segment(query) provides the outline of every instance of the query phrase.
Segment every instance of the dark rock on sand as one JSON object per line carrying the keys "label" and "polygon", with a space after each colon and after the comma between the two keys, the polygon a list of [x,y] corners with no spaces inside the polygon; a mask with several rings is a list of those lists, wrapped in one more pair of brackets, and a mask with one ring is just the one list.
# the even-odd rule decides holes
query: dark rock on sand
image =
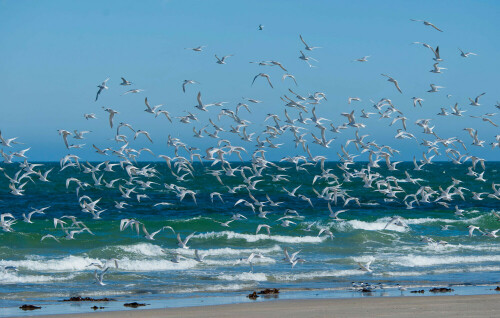
{"label": "dark rock on sand", "polygon": [[137,308],[142,306],[146,306],[146,304],[145,303],[141,303],[134,302],[130,303],[125,303],[124,306],[126,307]]}
{"label": "dark rock on sand", "polygon": [[442,293],[455,291],[453,289],[444,287],[440,287],[442,288],[433,288],[429,290],[430,292],[437,293]]}
{"label": "dark rock on sand", "polygon": [[271,294],[279,294],[279,289],[275,288],[266,288],[266,289],[259,291],[258,294],[268,295]]}
{"label": "dark rock on sand", "polygon": [[19,308],[25,311],[32,310],[40,309],[43,307],[32,305],[25,304],[19,307]]}
{"label": "dark rock on sand", "polygon": [[248,295],[247,297],[254,300],[258,298],[259,296],[258,297],[257,292],[254,291],[254,292]]}

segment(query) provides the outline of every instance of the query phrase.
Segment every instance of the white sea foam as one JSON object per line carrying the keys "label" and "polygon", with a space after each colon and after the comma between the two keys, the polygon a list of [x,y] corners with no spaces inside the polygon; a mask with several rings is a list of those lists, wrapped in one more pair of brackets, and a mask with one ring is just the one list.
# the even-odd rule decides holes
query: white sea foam
{"label": "white sea foam", "polygon": [[79,256],[71,255],[63,258],[47,259],[41,258],[21,260],[10,260],[2,261],[0,265],[14,266],[20,269],[35,271],[55,272],[62,271],[79,271],[89,269],[87,266],[92,263],[100,261],[97,259]]}
{"label": "white sea foam", "polygon": [[[92,263],[99,262],[99,260],[91,258],[79,256],[69,256],[64,258],[54,259],[24,260],[8,261],[3,261],[1,265],[15,266],[22,270],[38,271],[45,272],[57,272],[80,271],[86,271],[93,270],[95,267],[87,267]],[[166,254],[164,259],[139,259],[141,260],[125,258],[118,259],[119,266],[121,270],[132,271],[154,271],[177,270],[187,269],[195,267],[198,263],[194,260],[187,259],[177,263],[171,262]]]}
{"label": "white sea foam", "polygon": [[308,272],[294,273],[290,273],[276,274],[271,277],[277,281],[287,281],[308,280],[313,280],[317,278],[334,277],[341,277],[358,275],[367,274],[361,270],[353,269],[347,270],[338,270],[318,271]]}
{"label": "white sea foam", "polygon": [[[274,245],[273,247],[267,248],[248,248],[244,249],[224,248],[218,248],[205,250],[199,249],[199,252],[208,256],[229,256],[248,255],[252,253],[259,253],[266,254],[280,252],[283,250],[279,245]],[[176,252],[181,254],[185,256],[189,256],[194,257],[195,251],[194,249],[183,249],[180,248],[176,249],[165,249],[165,251],[170,252]]]}
{"label": "white sea foam", "polygon": [[72,274],[70,275],[61,276],[47,275],[21,275],[17,273],[9,272],[0,272],[0,285],[5,284],[29,283],[42,283],[46,282],[65,281],[73,279],[76,276]]}
{"label": "white sea foam", "polygon": [[405,227],[392,224],[385,228],[390,219],[391,218],[382,218],[372,222],[368,222],[357,220],[351,220],[342,222],[334,223],[335,228],[340,231],[349,231],[353,229],[365,230],[370,231],[380,231],[384,230],[402,232],[406,232],[410,230]]}
{"label": "white sea foam", "polygon": [[139,244],[129,245],[119,245],[111,248],[117,248],[122,250],[128,253],[130,253],[147,256],[156,256],[165,255],[162,251],[162,247],[154,244],[148,243],[137,243]]}
{"label": "white sea foam", "polygon": [[261,273],[243,272],[244,273],[232,274],[225,274],[217,276],[217,278],[221,280],[234,281],[267,281],[268,279],[265,273]]}
{"label": "white sea foam", "polygon": [[240,249],[226,248],[214,249],[204,250],[203,253],[207,253],[206,254],[211,256],[228,255],[238,255],[245,254],[258,253],[267,254],[265,253],[281,252],[282,248],[278,245],[274,245],[273,247],[267,248]]}
{"label": "white sea foam", "polygon": [[373,275],[376,276],[389,276],[393,277],[412,276],[419,276],[427,274],[426,272],[422,271],[390,271],[388,272],[374,272]]}
{"label": "white sea foam", "polygon": [[193,221],[202,220],[212,220],[213,222],[213,219],[209,217],[201,216],[197,216],[195,217],[194,217],[186,219],[180,219],[172,220],[172,222],[179,223],[184,223]]}
{"label": "white sea foam", "polygon": [[325,237],[309,236],[285,236],[281,235],[251,234],[246,234],[238,233],[231,231],[224,231],[220,232],[211,232],[199,234],[194,236],[194,238],[205,239],[221,238],[224,237],[229,240],[234,239],[240,239],[244,240],[248,242],[256,242],[262,240],[270,240],[283,243],[288,243],[292,244],[301,243],[319,243],[325,240]]}
{"label": "white sea foam", "polygon": [[[463,223],[467,224],[479,221],[483,216],[483,215],[472,218],[466,219],[453,219],[433,218],[424,218],[406,219],[405,223],[410,224],[419,224],[434,223],[438,222],[443,223]],[[451,212],[450,215],[452,215]]]}
{"label": "white sea foam", "polygon": [[199,264],[197,261],[189,259],[185,260],[181,260],[179,263],[175,263],[167,259],[158,259],[150,260],[152,259],[144,260],[137,260],[123,259],[119,261],[120,269],[128,271],[144,272],[155,271],[160,271],[181,270],[190,269],[195,267]]}
{"label": "white sea foam", "polygon": [[[239,260],[233,260],[235,259],[229,260],[217,260],[209,259],[205,258],[204,262],[201,264],[220,266],[232,266],[236,265],[245,266],[249,266],[251,265],[247,262]],[[261,265],[268,264],[275,264],[276,260],[273,259],[268,257],[263,257],[261,258],[255,258],[252,260],[252,264],[263,264]]]}
{"label": "white sea foam", "polygon": [[[141,243],[136,245],[126,246],[120,246],[119,248],[130,253],[138,253],[132,257],[125,256],[117,259],[118,261],[120,270],[144,272],[151,271],[158,271],[181,270],[194,268],[197,266],[231,266],[237,264],[239,260],[239,255],[245,258],[252,253],[261,253],[266,257],[260,258],[254,258],[253,264],[273,264],[277,262],[272,258],[265,256],[265,254],[281,252],[281,247],[277,245],[269,248],[239,249],[225,248],[217,249],[201,250],[200,253],[207,255],[203,263],[199,263],[193,259],[194,255],[194,250],[178,249],[165,250],[166,253],[161,252],[161,247],[148,243]],[[0,262],[0,265],[10,266],[14,266],[22,270],[41,272],[67,272],[90,271],[95,267],[88,267],[92,263],[101,263],[99,259],[82,256],[72,256],[48,259],[37,256],[29,257],[29,259],[19,260],[8,260]],[[179,263],[171,262],[173,253],[179,253],[189,259],[182,259]]]}
{"label": "white sea foam", "polygon": [[[442,254],[446,254],[458,252],[463,251],[477,251],[496,252],[500,252],[500,245],[496,244],[480,244],[476,245],[454,244],[448,244],[444,245],[435,243],[427,244],[417,244],[413,243],[409,245],[402,243],[401,242],[396,249],[398,253],[406,253],[431,252],[437,252]],[[385,253],[393,254],[394,250],[395,250],[393,246],[385,246],[377,248],[378,253],[382,255]]]}
{"label": "white sea foam", "polygon": [[[405,227],[399,226],[392,224],[384,228],[391,219],[390,217],[383,217],[371,222],[362,221],[358,220],[353,220],[338,222],[333,222],[329,223],[330,226],[334,226],[337,230],[342,231],[349,231],[353,229],[357,229],[371,231],[380,231],[385,230],[401,232],[406,232],[410,230]],[[453,219],[431,218],[423,218],[405,219],[405,223],[409,225],[414,225],[432,223],[461,223],[468,224],[476,222],[484,216],[478,216],[478,217],[467,219]]]}
{"label": "white sea foam", "polygon": [[420,267],[440,265],[453,264],[479,263],[484,262],[500,262],[500,255],[492,255],[470,256],[446,256],[438,255],[434,256],[414,255],[411,254],[406,256],[398,257],[390,263],[406,267]]}
{"label": "white sea foam", "polygon": [[391,276],[395,277],[408,276],[420,276],[432,274],[443,274],[456,273],[473,272],[471,273],[478,272],[485,272],[500,271],[500,266],[477,266],[471,267],[465,266],[467,267],[453,268],[437,269],[417,271],[400,271],[378,272],[374,272],[373,276]]}
{"label": "white sea foam", "polygon": [[198,287],[190,288],[184,288],[186,289],[176,287],[174,290],[165,292],[186,293],[202,292],[223,291],[235,291],[249,289],[255,286],[252,284],[247,284],[249,283],[246,284],[231,284],[225,285],[221,284],[211,285],[207,285]]}
{"label": "white sea foam", "polygon": [[500,266],[476,266],[472,267],[466,267],[447,269],[440,269],[432,270],[432,273],[437,274],[450,273],[471,272],[483,272],[500,271]]}

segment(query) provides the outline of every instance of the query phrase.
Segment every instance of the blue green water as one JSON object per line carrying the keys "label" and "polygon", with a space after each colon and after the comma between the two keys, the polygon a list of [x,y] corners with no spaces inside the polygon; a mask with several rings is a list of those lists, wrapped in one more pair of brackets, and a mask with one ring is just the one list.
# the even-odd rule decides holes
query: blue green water
{"label": "blue green water", "polygon": [[[206,173],[207,165],[194,164],[194,177],[188,176],[185,181],[177,182],[164,163],[148,163],[157,169],[159,176],[149,179],[158,183],[151,189],[142,189],[136,184],[136,192],[148,194],[149,198],[137,201],[134,194],[131,199],[122,199],[117,188],[89,187],[79,193],[95,200],[101,198],[98,207],[106,210],[97,221],[90,214],[81,211],[73,184],[66,188],[66,179],[73,176],[93,185],[92,175],[70,168],[58,173],[59,163],[44,163],[42,170],[56,168],[49,176],[50,183],[28,182],[24,196],[14,196],[8,193],[8,179],[0,178],[0,213],[13,213],[18,221],[12,226],[13,232],[0,231],[0,265],[17,267],[18,271],[0,271],[0,307],[16,307],[24,303],[42,302],[56,307],[59,300],[76,295],[138,300],[148,297],[182,299],[181,303],[189,304],[189,298],[222,293],[240,296],[257,289],[275,287],[290,292],[300,290],[348,290],[353,282],[383,283],[390,287],[398,283],[411,288],[457,284],[489,285],[499,282],[500,266],[500,246],[497,239],[476,233],[469,238],[467,226],[473,224],[486,231],[500,229],[500,220],[490,211],[499,209],[499,201],[483,194],[484,200],[473,200],[470,191],[465,191],[465,201],[456,195],[446,208],[438,203],[422,203],[413,209],[406,209],[401,199],[407,194],[415,193],[420,185],[399,181],[406,193],[399,193],[395,202],[388,202],[383,194],[364,187],[361,179],[342,180],[342,172],[334,162],[325,164],[340,178],[343,189],[360,199],[361,207],[351,202],[344,208],[342,199],[332,210],[349,209],[338,216],[345,220],[337,221],[330,219],[326,201],[315,196],[313,188],[320,192],[329,184],[323,179],[312,185],[313,176],[320,173],[320,166],[307,166],[307,171],[297,171],[294,165],[279,164],[292,169],[282,172],[273,167],[266,168],[253,194],[258,201],[266,201],[266,194],[275,202],[283,202],[279,207],[265,206],[265,211],[271,211],[264,220],[243,205],[233,206],[238,199],[251,200],[246,189],[240,189],[233,195],[212,176]],[[383,168],[375,169],[382,175],[405,179],[404,170],[434,190],[448,187],[453,177],[464,181],[459,185],[476,192],[492,193],[491,184],[500,180],[500,162],[487,162],[485,173],[486,183],[467,176],[465,167],[440,162],[425,166],[424,171],[413,171],[413,163],[401,163],[395,172]],[[143,223],[150,233],[168,224],[183,238],[193,232],[197,232],[188,243],[189,249],[178,248],[176,236],[169,230],[162,231],[151,241],[129,229],[120,232],[120,219],[133,218]],[[72,214],[86,224],[95,235],[84,233],[75,235],[76,240],[67,240],[63,230],[54,228],[53,219]],[[104,277],[104,287],[94,283],[94,268],[88,264],[117,258],[120,268],[110,268]],[[196,192],[197,204],[187,195],[181,203],[173,192],[163,185],[172,183],[182,185]],[[286,209],[295,209],[300,215],[290,227],[282,227],[278,221]],[[283,260],[283,247],[291,252],[300,251],[299,256],[306,261],[293,267]],[[33,225],[23,222],[21,214],[48,205],[45,215],[36,214],[32,216]],[[125,171],[115,167],[116,172],[97,172],[107,181],[117,178],[129,179]],[[302,184],[297,192],[311,198],[314,208],[305,201],[285,194],[282,187],[290,190]],[[396,215],[403,217],[410,228],[394,225],[384,228],[391,217]],[[238,176],[220,176],[226,185],[232,187],[242,183],[242,177]],[[218,223],[230,220],[233,213],[242,213],[248,220],[235,220],[225,227]],[[264,232],[254,234],[259,223],[271,225],[271,236]],[[447,241],[447,245],[421,242],[422,236]],[[359,270],[358,262],[366,263],[371,260],[372,274]],[[207,256],[202,264],[193,259],[195,248]],[[244,261],[252,252],[261,253],[265,257],[253,259],[252,265]],[[273,182],[270,175],[286,174],[289,181]],[[9,176],[18,170],[17,164],[2,166]],[[216,198],[212,204],[209,194],[215,191],[222,193],[223,203]],[[114,208],[114,200],[130,203],[125,210]],[[322,227],[333,232],[334,238],[318,234]],[[47,233],[60,238],[60,243],[50,239],[39,241]],[[177,263],[171,261],[175,252],[187,258]],[[464,210],[463,216],[454,215],[455,205]],[[154,207],[157,202],[167,202],[173,205]],[[359,163],[350,167],[358,170],[367,163]],[[444,232],[441,225],[453,225]],[[248,164],[233,163],[233,168]],[[125,186],[125,180],[116,182]]]}

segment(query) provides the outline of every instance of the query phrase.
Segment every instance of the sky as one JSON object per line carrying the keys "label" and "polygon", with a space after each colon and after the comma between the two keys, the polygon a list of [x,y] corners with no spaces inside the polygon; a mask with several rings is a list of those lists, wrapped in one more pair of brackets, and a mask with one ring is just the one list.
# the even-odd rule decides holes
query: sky
{"label": "sky", "polygon": [[[302,95],[323,91],[328,99],[317,106],[317,115],[332,120],[334,126],[346,121],[339,113],[355,110],[358,121],[361,109],[374,112],[371,101],[387,98],[410,119],[408,131],[421,137],[421,129],[412,123],[419,118],[431,118],[437,134],[444,138],[457,136],[469,144],[473,141],[462,128],[475,127],[486,144],[493,142],[500,129],[475,118],[436,115],[442,107],[448,108],[458,102],[468,116],[498,112],[494,105],[499,99],[500,1],[490,1],[176,1],[10,1],[0,0],[0,129],[5,138],[16,137],[25,144],[15,148],[32,147],[27,156],[33,161],[56,160],[69,153],[56,130],[91,130],[84,149],[70,151],[89,160],[104,159],[93,151],[91,145],[119,147],[112,139],[116,130],[110,128],[103,106],[119,110],[115,122],[130,122],[135,128],[150,131],[154,144],[141,137],[130,143],[133,148],[150,147],[156,154],[173,152],[165,146],[168,134],[203,150],[216,142],[206,137],[202,139],[193,138],[192,124],[170,123],[163,117],[157,118],[143,111],[146,96],[152,105],[160,104],[174,116],[183,116],[186,110],[198,114],[201,121],[193,125],[199,130],[209,118],[216,119],[220,109],[210,108],[208,114],[195,110],[197,92],[201,91],[204,103],[227,101],[226,107],[232,109],[247,96],[264,102],[252,106],[252,114],[241,116],[253,122],[248,131],[265,130],[265,113],[276,113],[283,117],[284,104],[280,99],[289,87]],[[380,144],[388,144],[402,151],[398,159],[409,160],[426,150],[415,143],[393,139],[399,124],[389,127],[390,120],[380,120],[375,116],[362,121],[368,126],[360,132]],[[329,150],[313,145],[312,151],[335,159],[340,144],[354,135],[354,128],[331,137],[338,137]],[[411,45],[415,41],[428,43],[435,48],[438,44],[444,61],[439,65],[446,68],[442,74],[432,74],[432,51],[420,45]],[[277,67],[261,67],[249,61],[278,60],[297,78],[298,86],[288,80],[281,82],[282,71]],[[285,145],[268,153],[267,159],[278,160],[284,156],[304,153],[294,148],[289,137],[283,137]],[[322,47],[305,53],[318,60],[313,69],[297,57],[304,48],[298,36],[303,36],[310,46]],[[470,153],[491,160],[500,160],[499,149],[469,147]],[[129,87],[119,86],[121,76],[133,82],[132,88],[145,89],[142,93],[122,95]],[[109,90],[103,92],[98,101],[94,101],[98,83],[109,77]],[[381,73],[386,73],[397,79],[404,93],[400,95]],[[254,76],[261,72],[269,74],[275,89],[270,88],[262,77],[251,84]],[[445,32],[440,32],[409,19],[424,19],[432,22]],[[480,107],[470,106],[468,99],[484,92]],[[184,79],[197,80],[200,84],[190,86],[184,94],[181,87]],[[215,54],[222,56],[232,54],[225,65],[216,64]],[[428,93],[430,83],[446,87],[439,93]],[[411,97],[424,98],[423,107],[413,108]],[[468,58],[461,58],[458,48],[479,54]],[[183,48],[207,45],[203,52],[194,52]],[[95,113],[99,119],[86,121],[83,113]],[[360,63],[351,60],[368,55],[370,62]],[[347,97],[359,97],[362,101],[348,105]],[[230,119],[221,119],[220,125],[229,129]],[[226,133],[234,144],[248,145]],[[153,156],[145,154],[143,160],[155,160]],[[299,111],[288,109],[295,118]],[[492,120],[500,123],[498,115]],[[257,30],[260,23],[265,30]]]}

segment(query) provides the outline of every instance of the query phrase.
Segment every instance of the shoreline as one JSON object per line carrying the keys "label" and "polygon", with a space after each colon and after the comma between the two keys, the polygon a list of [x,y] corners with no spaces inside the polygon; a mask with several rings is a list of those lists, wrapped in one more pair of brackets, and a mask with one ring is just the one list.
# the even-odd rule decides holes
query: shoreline
{"label": "shoreline", "polygon": [[496,317],[500,308],[500,295],[449,295],[437,296],[403,297],[346,298],[340,299],[309,299],[279,300],[263,302],[187,307],[156,309],[140,309],[86,313],[40,315],[36,317],[55,317],[62,318],[68,317],[96,318],[107,317],[125,318],[181,317],[185,318],[212,317],[222,318],[237,317],[241,318],[260,317],[358,317],[413,317],[417,316],[446,318],[450,317]]}

